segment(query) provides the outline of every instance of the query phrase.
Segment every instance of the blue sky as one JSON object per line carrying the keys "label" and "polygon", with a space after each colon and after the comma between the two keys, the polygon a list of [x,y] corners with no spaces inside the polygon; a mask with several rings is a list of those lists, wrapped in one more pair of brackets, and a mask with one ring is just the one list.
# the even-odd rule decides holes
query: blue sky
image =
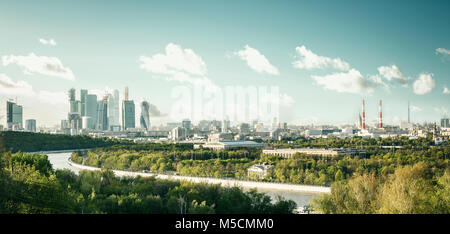
{"label": "blue sky", "polygon": [[[24,107],[24,119],[37,118],[38,124],[51,125],[66,117],[68,105],[64,94],[70,87],[101,91],[106,87],[123,91],[125,86],[129,86],[131,98],[137,101],[147,99],[163,113],[170,113],[173,102],[169,91],[180,84],[189,85],[189,81],[182,83],[172,72],[159,70],[150,65],[157,63],[155,55],[166,55],[168,46],[172,45],[183,53],[190,49],[204,65],[190,61],[193,67],[206,68],[201,72],[192,72],[187,67],[176,68],[192,79],[206,79],[217,87],[234,86],[278,86],[285,103],[280,106],[280,120],[292,123],[353,123],[360,109],[361,98],[366,98],[368,121],[376,120],[378,99],[383,99],[383,113],[386,123],[407,119],[407,101],[413,106],[412,121],[436,121],[450,109],[450,94],[443,89],[450,87],[450,2],[446,1],[398,1],[71,1],[0,1],[0,82],[0,101],[16,97]],[[62,69],[51,71],[36,67],[37,59],[43,64],[54,63]],[[147,69],[142,68],[141,55],[152,60]],[[164,117],[153,117],[154,123],[172,121]],[[295,49],[303,46],[305,52],[315,55],[309,57]],[[258,56],[244,58],[248,53],[256,51]],[[0,106],[0,116],[5,114],[5,104]],[[250,66],[251,59],[256,59],[255,66]],[[174,68],[173,64],[162,64]],[[49,43],[52,38],[56,45]]]}

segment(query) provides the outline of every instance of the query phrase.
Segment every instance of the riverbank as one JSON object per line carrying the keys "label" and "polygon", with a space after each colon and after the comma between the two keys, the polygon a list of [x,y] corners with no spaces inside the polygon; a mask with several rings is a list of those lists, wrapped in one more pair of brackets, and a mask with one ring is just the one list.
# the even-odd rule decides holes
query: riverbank
{"label": "riverbank", "polygon": [[[254,188],[261,189],[268,189],[273,190],[294,192],[317,193],[330,193],[330,187],[320,186],[301,185],[291,184],[285,184],[265,182],[245,181],[230,179],[209,178],[201,177],[184,176],[176,175],[170,175],[153,173],[133,172],[117,170],[113,170],[114,174],[118,176],[137,177],[135,176],[149,177],[154,176],[159,179],[180,180],[188,181],[196,183],[204,183],[219,184],[227,187],[238,186],[244,188],[250,189]],[[73,162],[68,159],[68,163],[72,166],[81,170],[89,170],[93,171],[100,170],[102,169],[100,168],[78,164]]]}

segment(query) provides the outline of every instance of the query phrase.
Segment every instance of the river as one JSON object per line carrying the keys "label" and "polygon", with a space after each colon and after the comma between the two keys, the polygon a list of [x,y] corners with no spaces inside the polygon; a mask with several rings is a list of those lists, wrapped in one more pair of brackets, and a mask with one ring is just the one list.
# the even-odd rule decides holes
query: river
{"label": "river", "polygon": [[[279,195],[287,199],[294,200],[292,201],[296,202],[298,207],[302,207],[308,204],[312,198],[319,195],[319,193],[302,192],[294,191],[285,191],[277,189],[278,190],[263,188],[258,188],[257,191],[266,193],[268,195],[274,200]],[[48,158],[54,169],[68,169],[75,172],[77,174],[79,173],[80,169],[69,164],[68,160],[72,152],[65,152],[57,153],[51,152],[53,153],[47,153]],[[249,190],[248,188],[244,188],[244,190]]]}

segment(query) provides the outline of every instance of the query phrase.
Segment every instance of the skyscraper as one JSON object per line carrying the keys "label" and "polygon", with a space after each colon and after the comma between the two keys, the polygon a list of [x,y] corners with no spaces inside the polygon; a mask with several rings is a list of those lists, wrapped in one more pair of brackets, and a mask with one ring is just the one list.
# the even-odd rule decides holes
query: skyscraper
{"label": "skyscraper", "polygon": [[188,119],[184,119],[182,122],[182,127],[186,129],[188,132],[191,128],[191,121]]}
{"label": "skyscraper", "polygon": [[108,107],[108,96],[106,96],[100,101],[98,101],[97,106],[97,129],[100,130],[108,130],[108,119],[107,115]]}
{"label": "skyscraper", "polygon": [[123,130],[125,130],[129,128],[135,128],[135,105],[133,101],[131,100],[123,100],[122,109],[122,124]]}
{"label": "skyscraper", "polygon": [[11,130],[15,130],[22,129],[23,127],[23,110],[22,106],[18,105],[15,103],[11,101],[7,101],[7,128]]}
{"label": "skyscraper", "polygon": [[108,94],[108,118],[109,124],[112,128],[112,126],[120,127],[120,123],[119,118],[120,114],[119,109],[119,92],[118,90],[114,90],[113,94]]}
{"label": "skyscraper", "polygon": [[141,104],[141,110],[140,123],[140,127],[145,129],[148,130],[150,129],[149,109],[149,103],[147,101],[143,101]]}
{"label": "skyscraper", "polygon": [[76,90],[73,88],[72,87],[69,91],[68,96],[69,96],[69,100],[70,108],[69,113],[75,113],[79,112],[78,108],[78,104],[75,98],[75,94]]}
{"label": "skyscraper", "polygon": [[442,118],[441,121],[441,127],[444,128],[450,128],[450,123],[449,118]]}
{"label": "skyscraper", "polygon": [[77,134],[79,128],[80,130],[82,124],[81,119],[81,103],[80,101],[75,99],[75,89],[71,88],[68,93],[70,107],[68,115],[68,120],[69,126],[72,130],[71,131],[72,134]]}
{"label": "skyscraper", "polygon": [[83,89],[81,89],[80,92],[81,109],[81,116],[86,116],[86,100],[88,92],[87,90]]}
{"label": "skyscraper", "polygon": [[125,130],[129,128],[135,128],[135,105],[133,101],[134,100],[128,100],[129,96],[129,91],[127,86],[125,89],[125,95],[122,105],[122,126],[123,130]]}
{"label": "skyscraper", "polygon": [[96,128],[97,118],[97,96],[93,94],[88,94],[86,95],[85,112],[85,116],[89,117],[88,124],[87,128],[91,129],[95,129]]}
{"label": "skyscraper", "polygon": [[34,119],[28,119],[27,121],[26,119],[25,126],[25,130],[29,132],[36,132],[36,120]]}

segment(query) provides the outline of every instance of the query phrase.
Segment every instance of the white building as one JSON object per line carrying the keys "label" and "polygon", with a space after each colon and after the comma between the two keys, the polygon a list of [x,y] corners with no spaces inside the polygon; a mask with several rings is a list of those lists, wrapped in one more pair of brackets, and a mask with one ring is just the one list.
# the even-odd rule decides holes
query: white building
{"label": "white building", "polygon": [[263,163],[261,164],[256,164],[251,166],[247,169],[248,177],[251,178],[262,179],[266,177],[274,167],[273,165],[267,163]]}
{"label": "white building", "polygon": [[351,149],[334,149],[312,148],[299,148],[293,149],[288,148],[284,149],[263,150],[262,153],[265,154],[280,156],[286,158],[291,158],[297,153],[312,155],[318,155],[335,156],[344,154],[348,154],[353,155],[361,153],[365,153],[365,151],[363,150]]}
{"label": "white building", "polygon": [[218,150],[236,148],[242,147],[249,148],[262,148],[266,146],[267,145],[263,143],[259,143],[252,141],[222,141],[218,142],[209,142],[203,145],[203,148],[209,148],[214,150]]}

